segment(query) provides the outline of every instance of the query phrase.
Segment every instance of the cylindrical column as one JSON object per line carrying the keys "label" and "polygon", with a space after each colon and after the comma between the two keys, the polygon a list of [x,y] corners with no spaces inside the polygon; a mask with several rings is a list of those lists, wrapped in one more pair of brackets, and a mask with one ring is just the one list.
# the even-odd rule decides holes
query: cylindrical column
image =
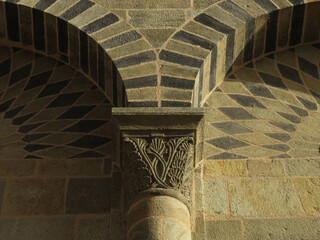
{"label": "cylindrical column", "polygon": [[127,213],[127,240],[191,240],[190,223],[190,215],[189,210],[185,204],[176,198],[168,196],[149,196],[144,198],[143,198],[132,204]]}

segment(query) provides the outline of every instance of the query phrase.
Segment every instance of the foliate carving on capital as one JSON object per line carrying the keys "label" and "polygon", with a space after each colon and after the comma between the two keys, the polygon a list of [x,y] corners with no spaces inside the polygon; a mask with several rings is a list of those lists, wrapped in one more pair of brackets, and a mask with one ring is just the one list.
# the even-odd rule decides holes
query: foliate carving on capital
{"label": "foliate carving on capital", "polygon": [[172,138],[164,137],[148,137],[144,138],[138,137],[126,137],[124,140],[125,154],[123,164],[125,174],[127,195],[129,199],[133,197],[140,192],[155,188],[172,189],[180,192],[188,199],[190,199],[190,191],[192,179],[193,147],[193,137],[176,137]]}

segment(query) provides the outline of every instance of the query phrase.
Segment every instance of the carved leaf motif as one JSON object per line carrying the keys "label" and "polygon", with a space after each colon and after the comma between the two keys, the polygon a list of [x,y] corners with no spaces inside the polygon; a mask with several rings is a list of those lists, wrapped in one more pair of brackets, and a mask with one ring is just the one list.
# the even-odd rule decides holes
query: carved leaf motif
{"label": "carved leaf motif", "polygon": [[[180,190],[188,199],[190,190],[192,173],[192,164],[193,156],[192,145],[186,137],[181,138],[173,138],[166,142],[163,138],[153,138],[149,144],[145,139],[139,138],[130,138],[129,141],[134,147],[134,156],[130,157],[130,178],[132,189],[130,190],[137,192],[156,187],[174,189]],[[134,182],[140,182],[135,184]]]}

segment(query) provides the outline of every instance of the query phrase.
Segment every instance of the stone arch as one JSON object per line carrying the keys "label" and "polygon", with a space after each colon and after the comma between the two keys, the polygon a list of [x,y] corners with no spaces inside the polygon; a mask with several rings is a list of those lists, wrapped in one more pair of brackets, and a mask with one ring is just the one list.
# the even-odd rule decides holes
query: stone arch
{"label": "stone arch", "polygon": [[[319,33],[314,33],[314,28],[319,29],[318,13],[320,5],[318,1],[309,2],[289,0],[279,2],[265,1],[237,1],[225,0],[211,6],[183,26],[181,30],[172,35],[158,55],[163,69],[169,66],[177,71],[166,72],[161,72],[161,86],[168,87],[174,87],[182,92],[188,89],[193,89],[193,97],[179,105],[186,105],[201,106],[202,102],[214,88],[222,82],[227,74],[233,68],[240,66],[253,59],[266,54],[278,51],[285,48],[319,40]],[[197,71],[197,77],[191,74]],[[172,79],[169,84],[167,78]]]}
{"label": "stone arch", "polygon": [[[119,17],[102,6],[92,1],[87,0],[57,1],[40,1],[2,1],[0,6],[1,10],[0,27],[0,42],[3,44],[10,44],[32,50],[38,51],[47,55],[58,59],[74,67],[91,79],[103,90],[108,98],[113,102],[114,106],[125,106],[127,101],[125,91],[125,85],[132,85],[146,78],[146,75],[156,76],[156,67],[151,68],[145,73],[141,73],[139,64],[147,62],[154,62],[156,58],[154,52],[151,48],[149,43],[131,26]],[[139,48],[131,48],[125,45],[139,40]],[[158,78],[152,77],[152,85],[156,84]]]}

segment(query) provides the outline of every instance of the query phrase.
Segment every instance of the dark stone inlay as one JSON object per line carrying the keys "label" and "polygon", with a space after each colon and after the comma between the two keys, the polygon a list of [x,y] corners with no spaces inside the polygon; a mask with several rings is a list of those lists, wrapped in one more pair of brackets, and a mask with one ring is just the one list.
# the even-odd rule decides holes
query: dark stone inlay
{"label": "dark stone inlay", "polygon": [[3,112],[4,112],[10,107],[13,102],[14,102],[15,98],[14,98],[12,99],[11,99],[5,102],[0,104],[0,113]]}
{"label": "dark stone inlay", "polygon": [[37,113],[29,113],[31,114],[27,114],[23,116],[15,118],[12,120],[12,124],[15,125],[20,125],[27,121],[28,120],[36,114]]}
{"label": "dark stone inlay", "polygon": [[181,89],[193,89],[194,85],[194,80],[191,80],[179,78],[166,76],[162,76],[161,79],[161,86],[176,88]]}
{"label": "dark stone inlay", "polygon": [[234,40],[235,32],[235,29],[221,22],[216,19],[211,17],[204,13],[202,13],[193,19],[196,21],[204,25],[222,33],[227,35],[226,59],[226,71],[227,73],[232,64],[233,62]]}
{"label": "dark stone inlay", "polygon": [[79,154],[74,155],[74,156],[68,158],[95,158],[102,157],[106,156],[102,154],[94,151],[87,151],[83,152]]}
{"label": "dark stone inlay", "polygon": [[2,77],[10,72],[11,66],[11,59],[8,59],[0,63],[0,77]]}
{"label": "dark stone inlay", "polygon": [[2,209],[2,205],[5,191],[6,181],[4,180],[0,180],[0,209]]}
{"label": "dark stone inlay", "polygon": [[216,85],[216,76],[217,60],[217,47],[215,46],[211,51],[211,56],[210,69],[209,86],[209,91],[213,90]]}
{"label": "dark stone inlay", "polygon": [[55,0],[39,0],[34,7],[34,8],[38,9],[42,11],[46,9],[54,3],[57,1]]}
{"label": "dark stone inlay", "polygon": [[[244,62],[245,62],[252,59],[253,51],[254,37],[255,21],[254,17],[250,15],[250,14],[240,7],[234,3],[228,0],[229,1],[224,1],[218,4],[221,6],[221,7],[246,23],[246,40],[244,58]],[[230,48],[233,46],[229,45],[227,46]],[[233,56],[233,52],[229,51]],[[230,34],[234,36],[234,33]],[[232,42],[231,40],[230,43]]]}
{"label": "dark stone inlay", "polygon": [[181,30],[178,32],[172,37],[173,39],[188,43],[197,46],[199,46],[205,49],[210,50],[217,46],[212,42],[208,40],[195,35],[184,31],[182,30]]}
{"label": "dark stone inlay", "polygon": [[290,37],[289,44],[290,46],[298,44],[301,42],[303,29],[304,21],[305,9],[305,5],[296,5],[295,7],[294,5],[291,21],[291,27]]}
{"label": "dark stone inlay", "polygon": [[28,155],[23,158],[25,159],[41,159],[43,158],[36,156],[32,155]]}
{"label": "dark stone inlay", "polygon": [[94,5],[94,3],[90,1],[86,0],[80,0],[80,1],[67,10],[62,14],[61,14],[60,18],[61,18],[67,21],[70,20],[88,9]]}
{"label": "dark stone inlay", "polygon": [[294,112],[300,116],[304,117],[310,115],[307,113],[309,112],[305,110],[295,106],[289,105],[288,105]]}
{"label": "dark stone inlay", "polygon": [[318,69],[318,67],[312,63],[300,57],[298,57],[299,64],[300,70],[316,78],[319,78]]}
{"label": "dark stone inlay", "polygon": [[282,144],[276,144],[274,145],[263,145],[262,147],[274,150],[283,151],[281,152],[286,152],[290,150],[291,149],[288,145]]}
{"label": "dark stone inlay", "polygon": [[270,12],[274,11],[278,9],[270,0],[254,0],[254,2],[255,2],[268,12]]}
{"label": "dark stone inlay", "polygon": [[232,107],[220,107],[219,110],[223,112],[225,114],[232,119],[237,120],[253,119],[257,119],[256,117],[251,114],[247,111],[242,108]]}
{"label": "dark stone inlay", "polygon": [[202,60],[191,57],[176,53],[164,50],[162,50],[159,55],[159,58],[162,60],[187,66],[191,67],[200,68],[203,63],[203,61]]}
{"label": "dark stone inlay", "polygon": [[212,160],[225,159],[246,159],[247,157],[240,155],[235,154],[226,152],[225,152],[212,156],[209,157],[208,160]]}
{"label": "dark stone inlay", "polygon": [[245,22],[247,22],[253,19],[254,19],[254,17],[250,15],[250,14],[240,7],[233,2],[229,0],[221,2],[219,4],[220,8],[221,7],[225,10],[232,14],[238,18]]}
{"label": "dark stone inlay", "polygon": [[105,90],[105,69],[106,71],[105,62],[105,57],[106,57],[104,49],[99,45],[98,46],[98,83],[100,87],[104,90]]}
{"label": "dark stone inlay", "polygon": [[157,86],[157,77],[156,75],[152,75],[150,76],[139,77],[137,78],[127,79],[123,81],[124,85],[126,89],[140,88],[145,87],[153,87]]}
{"label": "dark stone inlay", "polygon": [[[276,50],[277,38],[277,30],[279,10],[272,12],[268,15],[267,28],[266,38],[265,49],[265,53],[267,53]],[[261,1],[266,2],[266,0],[258,0]]]}
{"label": "dark stone inlay", "polygon": [[199,72],[198,73],[199,78],[198,79],[198,104],[200,105],[202,100],[203,80],[204,68],[203,70],[204,66],[203,64],[200,68]]}
{"label": "dark stone inlay", "polygon": [[46,86],[41,92],[38,96],[37,98],[40,98],[48,96],[53,95],[60,93],[61,90],[65,88],[70,81],[68,80],[64,80],[66,81],[63,81],[46,85]]}
{"label": "dark stone inlay", "polygon": [[127,32],[114,37],[105,41],[100,44],[104,49],[109,49],[117,47],[137,40],[141,38],[142,37],[139,33],[134,30]]}
{"label": "dark stone inlay", "polygon": [[62,19],[58,18],[58,24],[57,22],[58,30],[58,41],[59,51],[63,53],[67,54],[68,50],[68,23]]}
{"label": "dark stone inlay", "polygon": [[18,8],[16,4],[12,3],[8,2],[5,2],[6,18],[7,28],[7,32],[9,40],[16,41],[20,41],[19,19],[18,12]]}
{"label": "dark stone inlay", "polygon": [[62,131],[65,132],[83,132],[88,133],[100,127],[108,122],[109,121],[101,120],[82,120]]}
{"label": "dark stone inlay", "polygon": [[276,97],[265,87],[261,85],[257,84],[250,83],[244,82],[241,83],[252,93],[252,94],[256,96],[268,98],[272,99],[276,99]]}
{"label": "dark stone inlay", "polygon": [[202,13],[198,15],[194,20],[204,25],[214,29],[222,33],[227,34],[234,32],[235,30],[231,27],[211,17],[204,13]]}
{"label": "dark stone inlay", "polygon": [[281,112],[277,112],[278,114],[290,121],[294,123],[301,123],[301,122],[300,118],[291,114],[289,114]]}
{"label": "dark stone inlay", "polygon": [[85,179],[70,179],[68,185],[66,201],[66,213],[71,214],[87,213],[94,214],[101,213],[101,214],[110,212],[111,208],[111,179],[107,178],[101,178]]}
{"label": "dark stone inlay", "polygon": [[29,134],[25,135],[22,139],[22,141],[27,142],[29,143],[37,140],[49,135],[49,133],[41,133],[37,134]]}
{"label": "dark stone inlay", "polygon": [[317,104],[310,101],[301,97],[297,96],[298,100],[309,110],[317,110]]}
{"label": "dark stone inlay", "polygon": [[218,87],[217,87],[214,92],[222,92],[222,90]]}
{"label": "dark stone inlay", "polygon": [[122,68],[141,64],[147,62],[155,61],[156,60],[156,56],[154,52],[152,51],[146,51],[148,52],[144,52],[129,56],[116,60],[114,62],[117,67],[118,68]]}
{"label": "dark stone inlay", "polygon": [[114,63],[112,63],[112,84],[113,82],[112,86],[113,92],[112,96],[113,100],[112,98],[113,101],[112,101],[115,107],[119,106],[118,105],[118,74],[117,69]]}
{"label": "dark stone inlay", "polygon": [[205,141],[215,146],[216,147],[221,148],[225,150],[229,150],[231,149],[238,148],[246,146],[248,146],[248,144],[238,140],[228,136],[226,137],[222,137],[214,139],[209,140]]}
{"label": "dark stone inlay", "polygon": [[315,91],[310,90],[310,91],[314,97],[318,104],[320,104],[320,94],[313,92]]}
{"label": "dark stone inlay", "polygon": [[44,20],[44,12],[34,8],[32,9],[33,15],[33,30],[34,44],[36,49],[40,50],[45,51],[46,46],[45,45],[45,39]]}
{"label": "dark stone inlay", "polygon": [[299,72],[295,69],[292,68],[278,63],[278,68],[283,77],[284,77],[298,83],[303,85],[303,83],[300,77]]}
{"label": "dark stone inlay", "polygon": [[303,4],[304,2],[304,0],[288,0],[294,5]]}
{"label": "dark stone inlay", "polygon": [[86,73],[88,73],[89,66],[88,63],[88,37],[84,32],[80,31],[80,65],[82,70]]}
{"label": "dark stone inlay", "polygon": [[85,33],[89,34],[93,33],[99,30],[115,23],[119,21],[118,17],[114,14],[112,13],[110,13],[106,15],[105,16],[94,21],[82,28],[82,31],[87,32]]}
{"label": "dark stone inlay", "polygon": [[211,125],[226,133],[231,134],[236,134],[249,133],[253,132],[251,130],[245,127],[238,123],[234,122],[222,122],[218,123],[211,123]]}
{"label": "dark stone inlay", "polygon": [[287,124],[278,122],[268,122],[272,125],[284,130],[288,132],[292,132],[296,130],[295,126],[291,124]]}
{"label": "dark stone inlay", "polygon": [[18,132],[25,133],[27,133],[35,129],[44,124],[45,124],[45,122],[42,122],[38,123],[30,124],[22,126],[18,129]]}
{"label": "dark stone inlay", "polygon": [[25,146],[24,149],[29,152],[34,152],[39,150],[48,149],[46,148],[52,147],[52,145],[38,144],[29,144]]}
{"label": "dark stone inlay", "polygon": [[68,144],[70,146],[92,149],[105,144],[109,143],[111,140],[110,138],[98,136],[90,135],[86,135],[77,140],[73,142]]}
{"label": "dark stone inlay", "polygon": [[191,103],[190,102],[186,102],[172,101],[161,101],[161,107],[190,107],[191,105]]}
{"label": "dark stone inlay", "polygon": [[253,62],[252,61],[250,62],[249,63],[245,65],[245,67],[250,68],[254,68]]}
{"label": "dark stone inlay", "polygon": [[53,102],[51,102],[47,108],[61,107],[68,106],[72,105],[79,97],[83,95],[84,92],[75,92],[77,93],[73,93],[63,94],[59,95]]}
{"label": "dark stone inlay", "polygon": [[32,67],[32,63],[29,64],[14,71],[11,75],[10,82],[9,81],[9,86],[24,79],[28,77],[31,71]]}
{"label": "dark stone inlay", "polygon": [[83,105],[85,106],[76,106],[72,107],[69,109],[58,118],[59,119],[76,119],[81,118],[87,114],[96,106],[93,105],[89,106]]}
{"label": "dark stone inlay", "polygon": [[282,79],[272,75],[260,72],[259,73],[259,74],[264,82],[269,85],[274,87],[282,89],[287,90],[287,88],[283,82]]}
{"label": "dark stone inlay", "polygon": [[4,116],[4,119],[8,119],[13,118],[27,105],[22,105],[24,106],[21,106],[6,112]]}
{"label": "dark stone inlay", "polygon": [[249,96],[234,94],[229,94],[230,97],[234,100],[241,105],[245,107],[251,107],[256,108],[254,107],[260,108],[265,108],[263,109],[267,108],[253,97]]}
{"label": "dark stone inlay", "polygon": [[275,59],[275,55],[274,54],[270,54],[266,56],[267,58],[271,59]]}
{"label": "dark stone inlay", "polygon": [[52,72],[51,69],[50,71],[44,72],[34,76],[32,76],[28,82],[27,86],[25,87],[24,91],[32,89],[46,84],[49,80],[51,76]]}
{"label": "dark stone inlay", "polygon": [[283,142],[286,142],[290,140],[291,138],[292,137],[288,134],[284,133],[266,133],[264,134],[272,138],[279,140]]}
{"label": "dark stone inlay", "polygon": [[286,158],[290,158],[292,157],[287,154],[283,154],[279,155],[270,157],[271,159],[278,158],[282,158],[280,159]]}
{"label": "dark stone inlay", "polygon": [[158,102],[154,101],[143,101],[139,102],[130,102],[128,103],[128,107],[156,107],[158,106]]}

